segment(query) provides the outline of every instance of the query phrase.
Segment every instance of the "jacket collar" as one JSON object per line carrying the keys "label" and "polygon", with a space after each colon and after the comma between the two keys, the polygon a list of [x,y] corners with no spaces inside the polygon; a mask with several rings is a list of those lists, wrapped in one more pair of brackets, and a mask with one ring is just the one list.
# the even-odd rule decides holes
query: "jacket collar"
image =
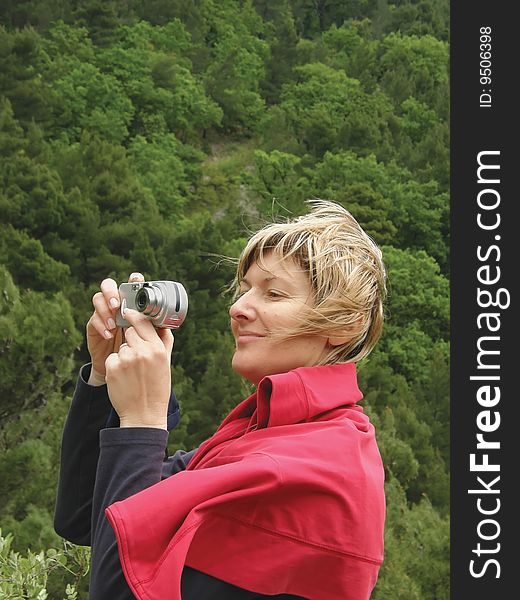
{"label": "jacket collar", "polygon": [[353,406],[363,397],[357,385],[356,368],[353,363],[344,364],[328,365],[298,368],[288,372],[265,377],[260,381],[256,394],[257,413],[256,418],[258,428],[272,427],[310,421],[319,415],[340,407]]}

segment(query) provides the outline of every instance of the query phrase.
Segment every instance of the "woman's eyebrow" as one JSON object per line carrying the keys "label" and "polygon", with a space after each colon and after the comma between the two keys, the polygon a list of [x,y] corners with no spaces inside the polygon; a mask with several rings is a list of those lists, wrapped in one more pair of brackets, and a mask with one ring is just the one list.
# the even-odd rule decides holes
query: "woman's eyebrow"
{"label": "woman's eyebrow", "polygon": [[[273,275],[272,276],[266,277],[261,280],[262,283],[267,282],[269,282],[275,280],[280,280],[284,282],[289,284],[292,283],[288,279],[281,277]],[[243,277],[240,281],[240,283],[244,283],[247,285],[251,286],[251,285],[247,278]]]}
{"label": "woman's eyebrow", "polygon": [[[294,293],[297,291],[297,287],[295,286],[295,282],[288,278],[277,276],[273,274],[259,280],[259,285],[265,285],[273,281],[277,281],[278,283],[282,285],[283,289],[289,293]],[[249,288],[253,287],[250,282],[247,278],[243,278],[240,282],[240,285],[244,284]]]}

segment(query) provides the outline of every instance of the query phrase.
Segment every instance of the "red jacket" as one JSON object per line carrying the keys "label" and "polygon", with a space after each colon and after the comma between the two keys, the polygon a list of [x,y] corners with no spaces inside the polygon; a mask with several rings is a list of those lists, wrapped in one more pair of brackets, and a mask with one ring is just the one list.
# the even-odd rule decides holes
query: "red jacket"
{"label": "red jacket", "polygon": [[383,468],[372,425],[357,402],[362,396],[357,386],[354,364],[343,364],[303,368],[263,378],[255,393],[238,405],[227,417],[213,436],[203,443],[188,465],[187,469],[123,501],[112,504],[106,511],[117,538],[121,562],[127,580],[137,599],[180,600],[180,580],[184,564],[243,588],[265,594],[289,593],[314,600],[365,600],[370,597],[382,561],[385,508]]}

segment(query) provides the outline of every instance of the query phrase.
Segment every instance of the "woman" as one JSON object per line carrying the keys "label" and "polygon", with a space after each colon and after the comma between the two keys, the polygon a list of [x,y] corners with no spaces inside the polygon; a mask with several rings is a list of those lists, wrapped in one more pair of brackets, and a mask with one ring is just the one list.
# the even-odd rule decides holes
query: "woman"
{"label": "woman", "polygon": [[[234,286],[237,295],[229,311],[236,348],[231,362],[234,370],[257,386],[254,393],[235,407],[212,436],[196,450],[164,458],[168,429],[179,419],[174,396],[170,397],[170,360],[174,341],[170,330],[157,330],[137,311],[124,311],[130,325],[121,344],[114,317],[119,305],[116,281],[106,279],[93,299],[94,312],[87,325],[87,342],[93,364],[83,366],[63,435],[62,458],[55,525],[59,534],[77,543],[92,544],[90,596],[93,600],[127,598],[187,599],[224,598],[291,598],[359,600],[370,598],[382,560],[385,505],[383,469],[372,426],[357,403],[362,396],[356,384],[355,363],[370,352],[382,332],[385,271],[379,249],[344,207],[317,199],[308,214],[285,223],[268,225],[251,237],[239,259]],[[106,422],[112,406],[120,421]],[[130,280],[143,280],[138,273]]]}

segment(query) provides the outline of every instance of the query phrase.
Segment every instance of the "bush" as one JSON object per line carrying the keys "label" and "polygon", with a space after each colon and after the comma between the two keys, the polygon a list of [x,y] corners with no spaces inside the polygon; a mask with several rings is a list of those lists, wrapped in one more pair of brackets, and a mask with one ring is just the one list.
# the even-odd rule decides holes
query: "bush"
{"label": "bush", "polygon": [[[77,588],[81,578],[85,576],[88,571],[89,559],[89,549],[77,546],[64,542],[63,550],[52,548],[35,553],[28,551],[25,557],[10,549],[14,538],[10,533],[4,537],[0,528],[0,597],[15,600],[45,600],[49,598],[62,598],[66,600],[76,600],[78,596]],[[57,596],[49,592],[50,575],[55,573],[59,574],[65,589]],[[73,582],[63,580],[70,580],[72,575]]]}

